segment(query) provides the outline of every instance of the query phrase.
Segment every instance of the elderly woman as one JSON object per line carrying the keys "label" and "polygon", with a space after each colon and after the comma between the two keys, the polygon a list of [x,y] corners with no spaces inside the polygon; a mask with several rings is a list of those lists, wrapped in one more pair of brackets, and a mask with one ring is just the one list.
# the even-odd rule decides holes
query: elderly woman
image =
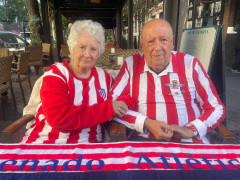
{"label": "elderly woman", "polygon": [[41,101],[38,107],[36,117],[31,127],[23,136],[21,143],[57,143],[61,144],[66,143],[86,143],[103,142],[103,123],[110,120],[115,115],[121,116],[125,115],[129,107],[133,106],[131,99],[124,97],[115,101],[106,100],[112,83],[112,79],[107,72],[100,68],[94,66],[97,59],[104,51],[105,40],[103,27],[99,23],[88,20],[84,20],[82,21],[77,21],[72,25],[70,34],[68,40],[68,44],[70,52],[71,60],[65,62],[52,65],[44,75],[40,92]]}

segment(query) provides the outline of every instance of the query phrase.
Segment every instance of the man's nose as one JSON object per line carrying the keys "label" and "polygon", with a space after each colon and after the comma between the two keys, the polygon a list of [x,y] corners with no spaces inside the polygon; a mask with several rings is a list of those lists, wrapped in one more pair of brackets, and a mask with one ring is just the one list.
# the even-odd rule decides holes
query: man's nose
{"label": "man's nose", "polygon": [[158,39],[156,39],[154,45],[154,50],[158,51],[162,49],[162,44],[160,40]]}

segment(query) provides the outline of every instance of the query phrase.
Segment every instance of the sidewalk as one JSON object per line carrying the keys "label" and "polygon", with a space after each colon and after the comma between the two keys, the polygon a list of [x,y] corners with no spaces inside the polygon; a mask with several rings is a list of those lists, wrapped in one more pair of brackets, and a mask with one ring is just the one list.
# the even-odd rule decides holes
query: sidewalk
{"label": "sidewalk", "polygon": [[[240,144],[240,73],[232,73],[232,72],[228,70],[227,69],[225,73],[226,75],[226,105],[227,103],[226,112],[226,124],[229,129],[234,133],[235,137],[234,143],[236,144]],[[17,111],[14,110],[12,99],[10,91],[9,92],[9,96],[7,99],[5,96],[4,109],[6,119],[6,121],[4,121],[0,119],[0,131],[1,131],[10,124],[22,116],[22,113],[24,106],[21,93],[20,88],[18,83],[13,83],[15,98],[16,96],[17,107]],[[31,92],[30,91],[29,85],[27,81],[23,81],[23,85],[25,92],[25,96],[27,102],[28,100]],[[36,76],[34,68],[31,71],[31,78],[32,86],[33,86],[35,82],[41,75],[37,75]],[[1,139],[1,133],[0,136],[0,143],[2,142]],[[38,72],[42,73],[42,69]]]}
{"label": "sidewalk", "polygon": [[227,70],[225,71],[226,79],[226,124],[228,128],[229,129],[233,132],[235,136],[235,140],[234,143],[236,144],[240,144],[240,73],[233,73],[229,70]]}

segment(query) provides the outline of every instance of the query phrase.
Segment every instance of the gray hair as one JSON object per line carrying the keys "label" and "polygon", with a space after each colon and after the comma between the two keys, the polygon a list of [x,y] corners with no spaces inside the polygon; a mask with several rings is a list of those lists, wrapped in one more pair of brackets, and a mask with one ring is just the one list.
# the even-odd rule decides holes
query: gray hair
{"label": "gray hair", "polygon": [[97,23],[99,22],[94,22],[91,20],[77,20],[79,21],[75,21],[72,26],[70,32],[67,42],[69,49],[71,55],[73,53],[73,49],[76,47],[80,34],[87,33],[92,36],[98,41],[99,49],[99,57],[105,50],[105,33],[104,29],[101,24]]}

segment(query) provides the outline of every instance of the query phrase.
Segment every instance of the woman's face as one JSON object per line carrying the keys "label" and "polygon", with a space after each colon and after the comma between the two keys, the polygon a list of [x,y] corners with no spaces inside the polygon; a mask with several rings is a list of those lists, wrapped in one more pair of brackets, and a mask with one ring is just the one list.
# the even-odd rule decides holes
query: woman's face
{"label": "woman's face", "polygon": [[92,36],[87,33],[84,33],[79,36],[79,38],[77,44],[73,50],[73,55],[72,53],[73,59],[73,65],[75,69],[87,70],[91,70],[91,69],[94,65],[98,57],[99,52],[99,48],[98,41]]}

